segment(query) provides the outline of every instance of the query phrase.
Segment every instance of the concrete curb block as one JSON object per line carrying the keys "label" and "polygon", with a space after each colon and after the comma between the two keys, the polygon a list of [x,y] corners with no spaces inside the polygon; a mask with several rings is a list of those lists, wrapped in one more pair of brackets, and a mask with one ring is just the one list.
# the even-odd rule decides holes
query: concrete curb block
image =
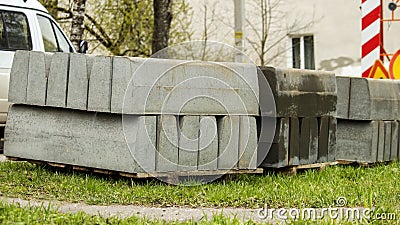
{"label": "concrete curb block", "polygon": [[159,116],[142,116],[92,112],[59,108],[22,105],[15,104],[10,107],[5,136],[5,156],[58,163],[70,165],[129,173],[150,172],[165,172],[226,169],[256,169],[257,142],[255,117],[236,116],[219,118],[212,117],[163,115]]}
{"label": "concrete curb block", "polygon": [[318,71],[305,70],[285,69],[281,69],[269,67],[260,67],[265,77],[268,81],[272,89],[276,104],[276,117],[311,117],[336,116],[337,93],[336,86],[336,79],[333,73]]}
{"label": "concrete curb block", "polygon": [[276,168],[289,166],[304,165],[322,162],[334,162],[336,159],[336,128],[337,120],[333,117],[324,117],[320,118],[312,117],[299,118],[295,117],[286,117],[277,119],[277,131],[271,148],[267,156],[261,165],[261,167],[269,167]]}
{"label": "concrete curb block", "polygon": [[66,107],[73,109],[101,112],[142,115],[168,114],[175,115],[259,115],[258,101],[259,97],[258,79],[256,67],[249,64],[231,63],[222,63],[157,59],[81,55],[72,53],[58,53],[52,54],[39,52],[17,51],[11,75],[9,100],[16,103],[41,106]]}
{"label": "concrete curb block", "polygon": [[343,120],[339,120],[338,125],[338,136],[337,141],[338,145],[337,158],[339,160],[344,160],[370,163],[379,162],[386,162],[398,159],[399,153],[399,149],[398,140],[399,136],[398,123],[397,121],[365,121]]}
{"label": "concrete curb block", "polygon": [[397,120],[399,119],[400,81],[394,80],[371,79],[359,78],[350,78],[349,112],[348,119],[353,120]]}

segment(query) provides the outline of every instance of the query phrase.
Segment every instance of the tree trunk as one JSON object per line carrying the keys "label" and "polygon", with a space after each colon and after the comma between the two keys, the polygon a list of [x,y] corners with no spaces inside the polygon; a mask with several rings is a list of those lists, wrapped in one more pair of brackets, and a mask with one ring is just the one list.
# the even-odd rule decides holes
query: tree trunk
{"label": "tree trunk", "polygon": [[171,25],[172,17],[171,9],[172,4],[172,0],[153,0],[154,14],[154,23],[152,45],[152,54],[154,54],[159,51],[167,47],[168,47],[169,33]]}
{"label": "tree trunk", "polygon": [[84,26],[85,8],[86,0],[73,0],[72,22],[71,28],[70,39],[73,44],[78,51],[79,48],[79,42],[83,39],[84,31]]}

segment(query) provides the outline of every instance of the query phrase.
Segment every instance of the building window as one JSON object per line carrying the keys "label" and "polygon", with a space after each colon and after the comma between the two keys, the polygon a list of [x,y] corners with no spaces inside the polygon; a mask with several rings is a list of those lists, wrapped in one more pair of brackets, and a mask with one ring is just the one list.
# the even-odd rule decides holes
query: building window
{"label": "building window", "polygon": [[314,48],[314,39],[312,35],[308,35],[304,36],[293,36],[289,39],[291,39],[290,45],[291,43],[291,57],[289,57],[289,62],[288,66],[293,68],[304,69],[315,69]]}

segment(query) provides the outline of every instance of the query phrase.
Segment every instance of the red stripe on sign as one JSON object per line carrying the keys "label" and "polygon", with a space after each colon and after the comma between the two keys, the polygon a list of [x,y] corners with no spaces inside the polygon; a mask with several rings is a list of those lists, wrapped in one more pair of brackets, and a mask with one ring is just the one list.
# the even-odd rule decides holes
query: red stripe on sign
{"label": "red stripe on sign", "polygon": [[366,70],[363,72],[362,73],[362,77],[364,78],[368,78],[369,76],[369,74],[372,68],[372,66],[370,67]]}
{"label": "red stripe on sign", "polygon": [[362,58],[363,58],[367,55],[372,51],[380,46],[380,34],[377,34],[371,39],[363,45],[362,46]]}
{"label": "red stripe on sign", "polygon": [[362,31],[374,22],[378,20],[380,20],[380,15],[381,7],[379,6],[373,10],[368,14],[362,18]]}
{"label": "red stripe on sign", "polygon": [[363,3],[367,0],[362,0],[362,4]]}

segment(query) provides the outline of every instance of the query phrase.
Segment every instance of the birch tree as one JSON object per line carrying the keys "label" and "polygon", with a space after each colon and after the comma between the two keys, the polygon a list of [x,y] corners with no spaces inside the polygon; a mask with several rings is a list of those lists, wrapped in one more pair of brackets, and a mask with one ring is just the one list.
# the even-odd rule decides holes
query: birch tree
{"label": "birch tree", "polygon": [[83,39],[84,35],[84,31],[85,27],[84,26],[85,10],[86,0],[73,0],[72,18],[71,27],[70,39],[76,49],[79,49],[79,42]]}

